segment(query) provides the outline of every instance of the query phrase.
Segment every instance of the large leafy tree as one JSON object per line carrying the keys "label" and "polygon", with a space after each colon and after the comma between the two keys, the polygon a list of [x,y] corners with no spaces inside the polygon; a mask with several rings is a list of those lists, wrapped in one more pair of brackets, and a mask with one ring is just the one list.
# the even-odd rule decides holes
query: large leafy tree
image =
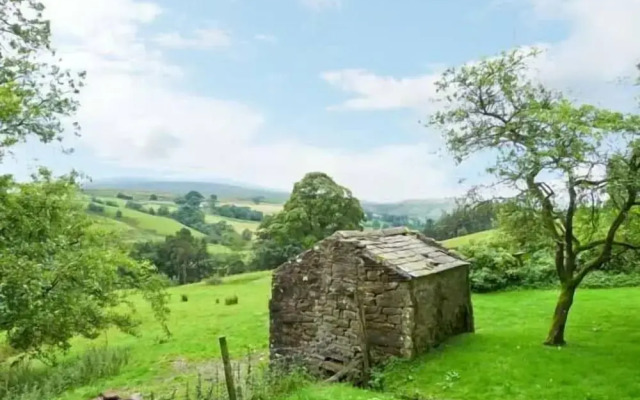
{"label": "large leafy tree", "polygon": [[575,106],[561,94],[548,89],[532,80],[529,63],[539,52],[515,50],[493,58],[447,70],[436,85],[443,100],[443,108],[432,116],[430,123],[444,132],[448,147],[458,162],[480,152],[493,161],[488,169],[502,185],[518,192],[511,204],[519,213],[519,223],[540,235],[555,255],[555,266],[561,289],[549,332],[544,343],[551,345],[565,344],[565,327],[576,289],[587,274],[604,266],[617,254],[640,248],[640,243],[630,241],[628,225],[635,223],[630,216],[640,204],[640,118],[585,105]]}
{"label": "large leafy tree", "polygon": [[136,244],[132,254],[134,258],[141,260],[150,260],[158,269],[162,273],[182,284],[197,282],[212,273],[212,265],[207,250],[207,243],[205,239],[199,239],[194,237],[189,229],[183,228],[174,235],[167,236],[164,242],[146,242]]}
{"label": "large leafy tree", "polygon": [[273,268],[301,250],[310,248],[318,241],[339,230],[361,230],[365,216],[359,201],[352,194],[350,190],[338,184],[325,173],[313,172],[305,175],[302,180],[295,184],[291,195],[280,213],[265,218],[257,231],[257,240],[255,250],[257,267],[261,269]]}
{"label": "large leafy tree", "polygon": [[134,332],[137,322],[128,308],[118,307],[127,304],[124,289],[141,290],[144,296],[150,301],[157,316],[163,324],[168,313],[162,282],[151,265],[134,261],[128,257],[128,249],[110,232],[104,230],[94,223],[77,199],[77,188],[73,178],[54,179],[44,171],[34,182],[23,184],[14,183],[10,177],[3,177],[0,183],[0,332],[5,333],[9,344],[26,355],[34,354],[41,357],[49,357],[57,349],[67,350],[71,337],[79,335],[93,339],[106,328],[115,326],[127,332]]}
{"label": "large leafy tree", "polygon": [[[168,310],[161,282],[150,265],[133,261],[112,232],[105,232],[93,224],[78,199],[75,175],[56,179],[43,169],[33,182],[20,185],[9,176],[0,177],[0,330],[10,345],[26,356],[35,355],[44,358],[52,356],[56,350],[69,348],[69,339],[76,335],[93,338],[109,326],[115,326],[132,333],[137,323],[132,314],[121,306],[127,303],[122,289],[141,289],[163,326]],[[75,97],[82,85],[83,74],[73,74],[60,68],[54,59],[54,51],[50,48],[50,23],[43,18],[43,4],[35,0],[0,0],[0,161],[17,144],[31,138],[45,143],[62,140],[64,132],[77,132],[78,125],[66,120],[76,112],[78,104]]]}

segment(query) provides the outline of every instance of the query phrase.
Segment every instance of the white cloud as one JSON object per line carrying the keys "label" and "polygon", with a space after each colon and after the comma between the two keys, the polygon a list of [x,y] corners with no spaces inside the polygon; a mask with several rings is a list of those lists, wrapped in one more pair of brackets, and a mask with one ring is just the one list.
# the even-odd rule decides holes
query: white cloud
{"label": "white cloud", "polygon": [[398,78],[376,75],[365,70],[357,69],[342,70],[325,72],[320,76],[328,83],[346,92],[356,94],[355,98],[350,99],[341,105],[329,107],[333,109],[368,110],[385,110],[401,108],[409,108],[423,110],[427,107],[431,99],[435,94],[435,88],[434,84],[439,74],[430,74],[416,77]]}
{"label": "white cloud", "polygon": [[[55,43],[62,58],[71,66],[86,69],[88,73],[87,86],[81,95],[81,107],[78,118],[83,127],[83,135],[73,147],[88,150],[89,159],[104,160],[120,167],[151,171],[159,177],[171,176],[197,179],[215,176],[270,187],[287,189],[306,172],[314,170],[326,171],[339,182],[351,188],[358,197],[371,200],[396,200],[413,197],[439,197],[451,195],[459,191],[450,177],[451,165],[428,154],[433,150],[426,142],[351,151],[335,148],[324,148],[303,144],[293,139],[268,142],[259,138],[269,129],[267,117],[258,110],[235,101],[193,94],[180,89],[181,79],[188,79],[183,69],[168,62],[157,43],[143,35],[145,24],[151,24],[162,11],[159,6],[134,0],[92,0],[92,7],[86,7],[83,0],[49,0]],[[89,165],[78,165],[79,170],[86,170]],[[96,29],[105,26],[108,21],[109,29]]]}
{"label": "white cloud", "polygon": [[277,37],[271,34],[256,34],[254,37],[255,40],[270,43],[272,44],[277,43],[278,40]]}
{"label": "white cloud", "polygon": [[[565,39],[555,43],[537,43],[533,45],[546,49],[534,66],[542,80],[553,87],[569,91],[575,96],[591,102],[604,103],[608,106],[622,106],[630,100],[631,96],[613,83],[618,79],[637,75],[635,67],[640,61],[640,47],[637,42],[640,32],[638,21],[640,14],[640,0],[529,0],[531,17],[537,20],[553,19],[565,22],[569,27],[569,34]],[[333,109],[363,110],[414,109],[424,111],[435,94],[434,82],[439,78],[436,72],[414,77],[399,77],[381,76],[369,71],[357,69],[324,72],[321,77],[330,84],[354,96]],[[478,53],[477,57],[486,56]]]}
{"label": "white cloud", "polygon": [[231,37],[229,33],[220,29],[197,29],[191,37],[184,37],[180,32],[161,33],[154,38],[155,43],[165,48],[180,49],[210,49],[222,47],[227,47],[231,45]]}
{"label": "white cloud", "polygon": [[302,5],[315,11],[320,11],[332,9],[340,9],[342,6],[342,0],[299,0]]}

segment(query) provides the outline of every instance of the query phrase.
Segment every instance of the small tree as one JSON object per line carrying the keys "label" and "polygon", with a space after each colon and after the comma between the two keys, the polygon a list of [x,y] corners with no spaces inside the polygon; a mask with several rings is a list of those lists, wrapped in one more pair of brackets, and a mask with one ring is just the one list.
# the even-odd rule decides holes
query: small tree
{"label": "small tree", "polygon": [[121,219],[123,215],[122,211],[121,210],[117,210],[115,214],[115,218],[117,219]]}
{"label": "small tree", "polygon": [[149,200],[152,201],[156,201],[158,200],[158,196],[156,194],[152,194],[149,196]]}
{"label": "small tree", "polygon": [[163,205],[158,208],[157,215],[162,216],[166,216],[164,217],[170,216],[170,211],[168,207]]}
{"label": "small tree", "polygon": [[[487,171],[498,178],[500,184],[514,190],[519,194],[511,201],[529,217],[520,219],[523,228],[543,235],[555,255],[555,266],[561,290],[545,345],[562,345],[569,311],[573,303],[575,290],[589,272],[601,268],[616,254],[640,247],[640,242],[629,242],[626,234],[634,220],[629,217],[640,202],[640,118],[611,112],[587,105],[575,106],[560,94],[549,90],[531,80],[527,62],[537,55],[537,51],[516,50],[497,57],[446,71],[436,85],[444,100],[444,109],[433,114],[430,123],[443,131],[449,149],[459,162],[478,152],[486,151],[494,161]],[[602,207],[604,212],[590,212]],[[605,142],[613,145],[605,148]]]}

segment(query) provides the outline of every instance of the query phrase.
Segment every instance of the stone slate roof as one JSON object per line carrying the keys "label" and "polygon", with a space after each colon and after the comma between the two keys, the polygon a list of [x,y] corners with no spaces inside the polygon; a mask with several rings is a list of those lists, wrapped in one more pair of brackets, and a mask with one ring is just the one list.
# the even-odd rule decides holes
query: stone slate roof
{"label": "stone slate roof", "polygon": [[370,231],[338,231],[332,236],[338,240],[355,243],[362,248],[365,256],[385,266],[391,268],[400,274],[410,279],[421,277],[470,264],[453,251],[449,250],[433,239],[428,238],[420,233],[401,227]]}

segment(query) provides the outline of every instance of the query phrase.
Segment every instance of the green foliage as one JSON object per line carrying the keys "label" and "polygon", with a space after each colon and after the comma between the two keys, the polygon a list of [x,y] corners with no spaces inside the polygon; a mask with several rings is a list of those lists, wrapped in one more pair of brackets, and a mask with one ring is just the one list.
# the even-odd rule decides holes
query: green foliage
{"label": "green foliage", "polygon": [[119,205],[116,201],[110,200],[108,200],[104,202],[104,204],[111,207],[115,207],[118,208],[119,206]]}
{"label": "green foliage", "polygon": [[205,239],[201,238],[196,238],[192,235],[190,230],[183,228],[174,235],[166,237],[164,242],[144,242],[135,244],[131,254],[133,258],[141,261],[147,260],[155,265],[158,271],[170,278],[176,280],[181,284],[197,282],[210,275],[212,271],[212,267],[207,250],[207,243]]}
{"label": "green foliage", "polygon": [[243,257],[241,254],[232,252],[233,253],[221,253],[215,254],[211,256],[211,262],[216,273],[222,276],[235,275],[243,273],[248,271],[248,267],[245,262]]}
{"label": "green foliage", "polygon": [[90,202],[87,207],[87,211],[95,213],[104,213],[105,209],[104,206],[102,206],[93,202]]}
{"label": "green foliage", "polygon": [[128,200],[133,200],[133,196],[127,195],[121,192],[120,192],[115,196],[119,199]]}
{"label": "green foliage", "polygon": [[244,229],[241,234],[243,240],[247,241],[251,241],[252,240],[253,234],[249,229]]}
{"label": "green foliage", "polygon": [[126,307],[125,294],[121,289],[136,289],[155,293],[148,298],[156,303],[160,321],[164,323],[167,311],[163,306],[162,288],[154,281],[155,271],[150,265],[136,262],[127,256],[127,251],[114,233],[96,227],[77,201],[77,188],[72,177],[55,180],[46,171],[42,171],[33,183],[18,184],[5,177],[0,184],[0,332],[4,332],[9,345],[27,354],[50,358],[57,349],[67,350],[72,337],[78,335],[94,339],[102,331],[112,325],[133,334],[137,322]]}
{"label": "green foliage", "polygon": [[488,230],[493,229],[496,218],[496,212],[498,205],[493,201],[482,202],[478,203],[462,200],[457,202],[456,206],[452,211],[443,213],[439,220],[427,219],[422,232],[427,236],[439,240],[444,240],[456,237]]}
{"label": "green foliage", "polygon": [[158,200],[158,196],[156,194],[152,194],[149,196],[149,200],[152,201],[156,201]]}
{"label": "green foliage", "polygon": [[167,217],[171,214],[169,209],[167,206],[163,205],[158,208],[157,213],[158,216],[162,216]]}
{"label": "green foliage", "polygon": [[238,304],[238,299],[237,295],[233,295],[233,296],[225,298],[226,299],[224,301],[225,305],[234,305]]}
{"label": "green foliage", "polygon": [[[640,118],[587,105],[575,105],[560,93],[548,89],[531,79],[529,63],[540,51],[514,50],[489,59],[447,70],[436,84],[444,106],[430,117],[430,123],[444,133],[448,148],[458,162],[483,152],[488,153],[493,161],[487,170],[503,185],[520,193],[511,200],[510,212],[502,219],[510,224],[512,232],[522,245],[532,243],[553,252],[558,279],[564,287],[546,343],[551,345],[564,344],[564,331],[573,293],[588,273],[604,267],[619,250],[640,249],[640,242],[629,243],[624,234],[634,208],[640,204]],[[574,229],[579,216],[591,222],[581,224],[582,230]],[[607,208],[608,219],[603,221],[601,212],[588,212]]]}
{"label": "green foliage", "polygon": [[262,212],[253,210],[249,207],[242,207],[234,205],[222,205],[224,206],[215,207],[211,210],[213,214],[220,215],[225,217],[239,219],[243,220],[258,221],[262,221],[264,216]]}
{"label": "green foliage", "polygon": [[13,366],[6,365],[0,368],[0,398],[7,400],[30,400],[51,399],[71,389],[94,382],[99,379],[117,375],[128,362],[130,353],[128,349],[122,348],[110,349],[105,347],[90,349],[81,355],[67,360],[51,368],[35,367],[30,362],[22,362]]}
{"label": "green foliage", "polygon": [[126,202],[125,207],[130,209],[142,212],[144,212],[144,206],[140,203],[130,200]]}
{"label": "green foliage", "polygon": [[[3,48],[0,60],[0,161],[5,154],[7,148],[24,141],[31,136],[42,142],[61,141],[64,130],[62,119],[75,113],[78,104],[75,98],[83,85],[84,73],[74,74],[47,60],[54,60],[55,51],[51,48],[49,23],[43,16],[44,5],[38,0],[0,0],[0,42]],[[70,128],[77,133],[80,127],[74,122]]]}
{"label": "green foliage", "polygon": [[275,267],[299,250],[309,248],[318,241],[339,230],[361,230],[364,214],[358,199],[354,198],[348,189],[337,184],[328,175],[318,172],[309,173],[300,181],[295,184],[291,196],[284,206],[281,212],[265,218],[261,224],[258,231],[253,264],[255,269],[267,269]]}
{"label": "green foliage", "polygon": [[117,219],[121,219],[123,216],[123,214],[121,210],[117,210],[115,214],[115,218]]}
{"label": "green foliage", "polygon": [[187,302],[188,300],[188,296],[186,294],[182,294],[181,297],[181,301],[183,302]]}

